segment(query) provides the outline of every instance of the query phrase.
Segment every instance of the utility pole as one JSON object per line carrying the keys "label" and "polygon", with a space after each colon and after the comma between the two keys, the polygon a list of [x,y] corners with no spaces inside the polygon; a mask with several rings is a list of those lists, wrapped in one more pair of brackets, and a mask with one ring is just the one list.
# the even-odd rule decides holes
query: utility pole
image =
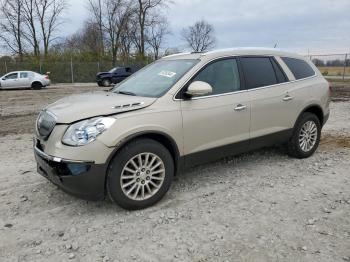
{"label": "utility pole", "polygon": [[345,54],[345,57],[343,71],[343,81],[345,81],[345,73],[347,64],[347,60],[348,54]]}
{"label": "utility pole", "polygon": [[72,56],[71,58],[71,82],[74,83],[74,76],[73,65]]}

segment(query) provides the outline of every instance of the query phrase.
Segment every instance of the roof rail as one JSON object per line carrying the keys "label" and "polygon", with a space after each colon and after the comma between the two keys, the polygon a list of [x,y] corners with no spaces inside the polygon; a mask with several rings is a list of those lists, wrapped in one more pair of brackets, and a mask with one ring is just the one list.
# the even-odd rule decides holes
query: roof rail
{"label": "roof rail", "polygon": [[164,56],[163,58],[175,57],[178,56],[191,54],[191,52],[181,52],[183,53],[170,54],[172,55]]}

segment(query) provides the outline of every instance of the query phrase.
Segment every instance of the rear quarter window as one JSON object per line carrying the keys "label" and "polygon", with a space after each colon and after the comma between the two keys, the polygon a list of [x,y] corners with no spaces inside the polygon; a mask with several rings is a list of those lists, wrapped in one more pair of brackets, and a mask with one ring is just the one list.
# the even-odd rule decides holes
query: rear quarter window
{"label": "rear quarter window", "polygon": [[300,79],[306,78],[315,75],[315,72],[309,64],[305,61],[301,59],[292,58],[286,57],[282,57],[282,59],[291,71],[297,80]]}
{"label": "rear quarter window", "polygon": [[20,74],[20,78],[28,78],[28,73],[26,72],[21,72]]}

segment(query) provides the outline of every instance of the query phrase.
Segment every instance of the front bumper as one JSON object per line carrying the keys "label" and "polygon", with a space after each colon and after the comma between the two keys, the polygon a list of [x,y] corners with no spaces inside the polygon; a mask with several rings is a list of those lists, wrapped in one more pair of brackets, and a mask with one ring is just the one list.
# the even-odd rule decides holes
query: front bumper
{"label": "front bumper", "polygon": [[34,147],[34,153],[37,164],[37,169],[38,173],[45,177],[64,191],[81,198],[89,200],[102,200],[105,196],[105,178],[107,167],[105,164],[95,164],[92,162],[77,161],[64,159],[48,155],[41,150],[40,145],[37,140],[35,140]]}

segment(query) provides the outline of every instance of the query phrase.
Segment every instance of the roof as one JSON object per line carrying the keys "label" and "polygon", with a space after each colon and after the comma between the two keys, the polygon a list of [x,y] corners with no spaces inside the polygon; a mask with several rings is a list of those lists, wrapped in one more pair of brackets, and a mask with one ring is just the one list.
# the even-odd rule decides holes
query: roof
{"label": "roof", "polygon": [[12,71],[5,74],[14,73],[35,73],[37,72],[27,70],[24,70],[20,71]]}
{"label": "roof", "polygon": [[199,59],[204,58],[208,59],[213,58],[224,56],[245,55],[262,55],[285,56],[301,58],[305,58],[295,53],[294,53],[278,49],[272,48],[248,47],[238,47],[240,48],[235,48],[221,49],[205,52],[180,53],[164,57],[161,59],[167,59],[171,60],[176,59]]}

